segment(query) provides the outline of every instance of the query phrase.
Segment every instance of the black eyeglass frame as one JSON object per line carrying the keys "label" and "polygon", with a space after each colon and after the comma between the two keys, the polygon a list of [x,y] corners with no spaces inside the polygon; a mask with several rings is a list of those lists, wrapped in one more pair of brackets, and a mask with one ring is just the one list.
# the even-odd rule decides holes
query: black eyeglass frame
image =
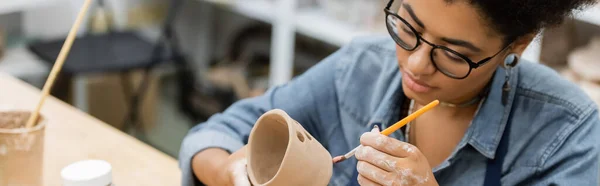
{"label": "black eyeglass frame", "polygon": [[[463,79],[469,76],[472,70],[480,67],[484,65],[492,59],[503,51],[509,48],[510,44],[508,44],[495,54],[489,57],[483,59],[477,62],[473,62],[472,60],[465,56],[447,47],[439,45],[434,44],[426,40],[417,32],[415,28],[404,19],[397,14],[391,11],[390,9],[394,1],[395,0],[390,0],[384,10],[385,14],[386,27],[390,35],[397,45],[404,49],[408,51],[413,51],[421,45],[421,41],[425,42],[432,47],[430,54],[431,61],[435,68],[447,76],[456,79]],[[466,75],[460,77],[451,75],[452,73],[446,71],[442,69],[438,68],[433,55],[435,49],[441,49],[452,53],[463,59],[469,66],[469,70]],[[406,48],[402,46],[403,41],[397,41],[401,38],[398,38],[388,23],[390,15],[397,18],[409,27],[417,39],[416,45],[412,48]]]}

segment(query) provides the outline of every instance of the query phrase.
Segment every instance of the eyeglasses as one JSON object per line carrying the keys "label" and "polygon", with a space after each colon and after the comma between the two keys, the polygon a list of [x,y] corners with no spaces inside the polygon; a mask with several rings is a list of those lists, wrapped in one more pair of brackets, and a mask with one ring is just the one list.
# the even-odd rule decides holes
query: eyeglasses
{"label": "eyeglasses", "polygon": [[435,68],[447,76],[456,79],[464,79],[470,74],[472,70],[482,66],[488,62],[493,58],[510,46],[508,45],[495,54],[480,61],[474,62],[465,56],[447,47],[434,44],[426,40],[404,19],[390,10],[393,0],[390,1],[384,10],[386,15],[386,26],[389,33],[395,42],[402,48],[408,51],[413,51],[421,45],[421,41],[431,46],[430,58]]}

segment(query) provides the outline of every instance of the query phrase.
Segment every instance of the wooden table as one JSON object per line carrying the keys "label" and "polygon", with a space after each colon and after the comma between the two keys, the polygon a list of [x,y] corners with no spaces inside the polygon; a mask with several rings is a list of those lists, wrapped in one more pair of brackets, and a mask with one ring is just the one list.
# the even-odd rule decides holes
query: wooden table
{"label": "wooden table", "polygon": [[[46,186],[56,186],[61,185],[60,171],[64,167],[76,161],[90,159],[99,159],[107,161],[113,166],[113,180],[116,185],[175,186],[180,185],[180,170],[175,159],[100,121],[55,98],[49,98],[42,109],[41,114],[48,118],[49,122],[46,129],[44,167],[44,182]],[[0,73],[0,109],[22,109],[33,110],[39,98],[40,90],[12,77]]]}

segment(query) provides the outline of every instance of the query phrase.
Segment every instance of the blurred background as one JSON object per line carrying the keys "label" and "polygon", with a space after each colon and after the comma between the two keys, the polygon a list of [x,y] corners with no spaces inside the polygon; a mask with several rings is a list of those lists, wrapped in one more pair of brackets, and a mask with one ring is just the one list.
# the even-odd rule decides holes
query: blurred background
{"label": "blurred background", "polygon": [[[189,129],[214,114],[222,111],[237,100],[261,95],[268,87],[284,83],[303,72],[358,36],[375,35],[387,35],[384,25],[383,9],[387,1],[377,0],[96,0],[90,11],[53,90],[52,95],[105,122],[175,157],[178,153],[181,141]],[[0,73],[6,73],[19,78],[40,89],[84,0],[1,0],[0,5]],[[600,104],[600,39],[600,7],[595,7],[579,13],[559,27],[543,31],[526,51],[523,57],[550,66],[565,77],[580,86]]]}

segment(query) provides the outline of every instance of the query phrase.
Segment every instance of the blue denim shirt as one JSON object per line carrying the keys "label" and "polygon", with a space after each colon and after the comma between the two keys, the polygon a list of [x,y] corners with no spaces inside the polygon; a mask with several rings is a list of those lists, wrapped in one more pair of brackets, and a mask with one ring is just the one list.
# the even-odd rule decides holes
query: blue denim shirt
{"label": "blue denim shirt", "polygon": [[[466,133],[448,159],[432,170],[439,185],[482,185],[486,167],[487,160],[495,157],[495,152],[507,123],[511,122],[510,144],[502,167],[502,185],[598,185],[599,169],[598,150],[600,134],[600,119],[596,105],[575,85],[562,78],[554,71],[542,65],[522,60],[513,70],[510,80],[511,89],[506,107],[501,102],[501,91],[505,74],[502,68],[497,69],[487,99],[482,103]],[[309,70],[286,84],[271,88],[262,96],[239,101],[226,110],[191,129],[182,144],[179,160],[185,186],[198,184],[191,170],[191,160],[194,155],[206,148],[217,147],[233,152],[245,145],[253,124],[266,111],[277,108],[285,111],[296,120],[334,156],[344,154],[358,145],[360,135],[370,129],[373,124],[380,124],[386,127],[399,119],[400,102],[404,99],[395,51],[395,43],[388,37],[369,37],[356,39]],[[330,185],[347,185],[355,169],[356,158],[335,165]],[[405,141],[401,131],[390,136]]]}

